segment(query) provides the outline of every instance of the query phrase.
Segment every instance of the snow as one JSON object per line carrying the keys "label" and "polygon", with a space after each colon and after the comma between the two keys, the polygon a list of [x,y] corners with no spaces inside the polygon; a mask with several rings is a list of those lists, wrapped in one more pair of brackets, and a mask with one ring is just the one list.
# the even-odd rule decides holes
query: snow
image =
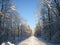
{"label": "snow", "polygon": [[9,42],[6,42],[10,45],[15,45]]}
{"label": "snow", "polygon": [[[2,43],[2,45],[53,45],[53,44],[46,42],[43,40],[34,36],[32,36],[27,39],[21,42],[13,44],[9,42],[5,43]],[[55,44],[54,43],[54,45],[55,45]]]}
{"label": "snow", "polygon": [[5,43],[0,44],[3,45],[5,45]]}
{"label": "snow", "polygon": [[5,43],[4,42],[0,45],[16,45],[9,42]]}
{"label": "snow", "polygon": [[40,40],[34,36],[31,37],[20,43],[17,45],[52,45],[54,44],[47,43],[43,41]]}

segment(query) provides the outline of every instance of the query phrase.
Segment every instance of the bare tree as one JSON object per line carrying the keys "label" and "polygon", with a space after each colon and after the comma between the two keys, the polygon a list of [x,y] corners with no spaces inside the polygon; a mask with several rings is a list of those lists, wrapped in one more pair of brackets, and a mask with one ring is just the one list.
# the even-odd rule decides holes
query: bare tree
{"label": "bare tree", "polygon": [[[59,10],[60,6],[60,1],[58,0],[41,0],[43,1],[39,0],[39,7],[38,11],[40,14],[38,16],[39,20],[38,18],[38,23],[39,21],[42,22],[42,25],[40,25],[40,30],[43,30],[41,31],[40,32],[42,37],[47,40],[49,41],[53,41],[54,43],[54,40],[57,42],[59,41],[60,42],[58,39],[60,38],[58,38],[57,37],[58,34],[58,37],[60,37],[59,34],[60,36],[59,31],[60,33],[59,29],[60,31],[60,20],[59,22],[60,18],[60,15],[59,17],[60,13],[60,8]],[[43,21],[40,21],[41,20]],[[41,24],[41,23],[40,22],[40,24]],[[56,40],[57,40],[58,41],[56,41]]]}

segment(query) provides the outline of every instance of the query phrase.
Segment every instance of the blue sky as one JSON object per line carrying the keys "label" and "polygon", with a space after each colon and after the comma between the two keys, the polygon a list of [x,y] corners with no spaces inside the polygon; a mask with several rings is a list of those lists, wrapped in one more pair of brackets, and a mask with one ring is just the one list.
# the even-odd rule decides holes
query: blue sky
{"label": "blue sky", "polygon": [[37,0],[15,0],[16,5],[18,13],[25,19],[26,19],[28,24],[29,24],[31,28],[34,28],[35,24],[35,12],[37,8]]}

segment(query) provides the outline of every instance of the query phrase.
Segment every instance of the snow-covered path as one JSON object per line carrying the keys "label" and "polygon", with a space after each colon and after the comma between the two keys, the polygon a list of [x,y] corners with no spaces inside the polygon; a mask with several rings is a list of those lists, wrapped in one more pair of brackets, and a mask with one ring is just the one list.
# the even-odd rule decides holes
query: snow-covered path
{"label": "snow-covered path", "polygon": [[[2,45],[9,45],[7,44],[12,45],[54,45],[49,43],[43,41],[42,39],[38,39],[37,37],[33,36],[31,36],[31,37],[21,42],[13,44],[9,42],[5,43],[2,43]],[[55,45],[57,44],[53,44]]]}
{"label": "snow-covered path", "polygon": [[41,41],[37,38],[35,36],[31,36],[31,37],[20,43],[18,45],[53,45],[48,43],[46,44],[46,43]]}

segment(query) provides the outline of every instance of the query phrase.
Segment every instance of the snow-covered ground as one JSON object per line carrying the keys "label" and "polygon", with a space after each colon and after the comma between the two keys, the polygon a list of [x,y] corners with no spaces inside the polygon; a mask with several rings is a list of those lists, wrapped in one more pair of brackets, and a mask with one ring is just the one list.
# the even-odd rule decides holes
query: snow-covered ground
{"label": "snow-covered ground", "polygon": [[3,45],[16,45],[9,42],[7,42],[5,43],[0,44]]}
{"label": "snow-covered ground", "polygon": [[[53,45],[53,44],[48,43],[41,40],[37,38],[35,36],[31,36],[31,37],[17,44],[15,44],[15,45]],[[7,43],[2,43],[2,45],[14,45],[14,44],[10,43],[10,42],[7,42]],[[54,45],[55,45],[55,44]]]}
{"label": "snow-covered ground", "polygon": [[31,36],[31,37],[20,43],[17,45],[54,45],[52,44],[41,41],[37,38],[35,36]]}

